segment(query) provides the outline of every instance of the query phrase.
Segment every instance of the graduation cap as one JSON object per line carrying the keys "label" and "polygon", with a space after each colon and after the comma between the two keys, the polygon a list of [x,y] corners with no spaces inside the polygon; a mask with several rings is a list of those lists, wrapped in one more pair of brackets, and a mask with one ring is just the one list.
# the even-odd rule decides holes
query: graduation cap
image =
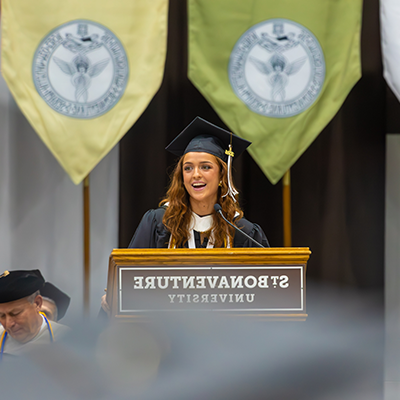
{"label": "graduation cap", "polygon": [[56,304],[57,308],[57,313],[58,317],[57,320],[60,320],[65,314],[69,306],[70,302],[70,298],[67,294],[63,292],[50,282],[45,282],[43,287],[40,291],[41,295],[50,299]]}
{"label": "graduation cap", "polygon": [[0,303],[5,303],[21,299],[29,296],[37,291],[42,289],[45,281],[39,270],[16,270],[14,271],[5,271],[0,277]]}
{"label": "graduation cap", "polygon": [[211,154],[219,158],[228,164],[228,191],[223,197],[229,194],[236,202],[235,196],[238,192],[233,187],[231,173],[231,165],[233,157],[237,157],[244,152],[251,142],[241,138],[228,131],[217,126],[207,121],[200,117],[196,117],[166,148],[166,150],[178,156],[182,156],[187,153],[192,152],[203,152]]}
{"label": "graduation cap", "polygon": [[205,152],[215,156],[227,163],[229,155],[229,145],[237,158],[252,143],[235,135],[230,132],[215,125],[207,121],[200,117],[196,117],[166,148],[166,150],[178,156],[181,156],[189,152]]}

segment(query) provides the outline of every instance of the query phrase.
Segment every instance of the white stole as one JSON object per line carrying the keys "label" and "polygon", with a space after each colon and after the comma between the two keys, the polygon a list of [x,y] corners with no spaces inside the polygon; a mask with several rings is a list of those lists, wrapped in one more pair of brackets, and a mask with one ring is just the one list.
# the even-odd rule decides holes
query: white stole
{"label": "white stole", "polygon": [[[213,223],[213,215],[209,215],[202,217],[193,212],[192,211],[192,216],[189,231],[188,248],[196,248],[194,236],[194,231],[200,232],[200,233],[208,231],[212,229]],[[212,230],[207,244],[207,248],[214,248],[214,234]],[[175,245],[172,246],[172,236],[170,236],[168,248],[175,248]],[[227,248],[231,248],[230,240],[227,234]],[[239,215],[236,211],[235,217]]]}

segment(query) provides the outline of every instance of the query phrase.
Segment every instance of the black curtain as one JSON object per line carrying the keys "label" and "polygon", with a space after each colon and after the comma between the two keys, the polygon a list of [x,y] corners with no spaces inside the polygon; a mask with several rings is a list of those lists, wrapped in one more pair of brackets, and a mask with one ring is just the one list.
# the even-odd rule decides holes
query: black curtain
{"label": "black curtain", "polygon": [[[293,246],[309,246],[312,252],[307,273],[308,279],[362,288],[379,289],[383,287],[384,253],[384,193],[385,137],[388,119],[393,126],[395,118],[388,118],[388,110],[396,109],[397,103],[390,100],[382,74],[379,28],[379,0],[364,1],[362,39],[362,78],[353,89],[338,113],[291,169]],[[150,208],[156,208],[166,190],[175,158],[164,150],[165,146],[197,115],[223,127],[224,125],[212,108],[187,78],[187,18],[186,1],[171,0],[169,12],[168,47],[164,79],[161,88],[143,114],[122,140],[120,146],[120,247],[127,246],[143,214]],[[235,162],[235,181],[241,193],[241,204],[248,219],[261,224],[273,247],[283,246],[282,211],[282,183],[274,185],[270,183],[247,152]]]}

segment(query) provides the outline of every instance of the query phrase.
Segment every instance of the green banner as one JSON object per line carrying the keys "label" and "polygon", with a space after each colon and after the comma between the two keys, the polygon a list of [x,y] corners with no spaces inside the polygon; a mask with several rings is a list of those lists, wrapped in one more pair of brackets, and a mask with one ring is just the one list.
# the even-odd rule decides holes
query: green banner
{"label": "green banner", "polygon": [[276,183],[296,161],[338,111],[351,89],[361,76],[360,53],[360,38],[362,7],[362,0],[308,0],[304,1],[292,0],[273,1],[269,0],[189,0],[189,78],[234,133],[253,142],[249,152],[272,183]]}

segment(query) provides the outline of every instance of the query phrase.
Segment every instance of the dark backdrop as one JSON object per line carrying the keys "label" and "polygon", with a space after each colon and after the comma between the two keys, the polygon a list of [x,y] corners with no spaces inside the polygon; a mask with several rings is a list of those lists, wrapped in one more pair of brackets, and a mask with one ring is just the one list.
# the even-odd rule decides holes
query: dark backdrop
{"label": "dark backdrop", "polygon": [[[377,290],[383,287],[384,253],[384,195],[385,139],[386,125],[396,126],[397,103],[383,81],[380,49],[378,0],[366,0],[363,9],[362,50],[362,78],[353,89],[338,113],[291,169],[293,246],[308,246],[312,251],[307,273],[308,279]],[[120,146],[120,247],[127,246],[143,214],[150,208],[156,208],[165,191],[169,181],[168,173],[176,158],[163,149],[194,117],[198,115],[220,126],[224,125],[212,108],[187,78],[187,26],[185,1],[170,0],[167,59],[163,84],[145,112],[122,140]],[[270,183],[247,152],[235,162],[235,181],[241,193],[241,204],[248,219],[261,224],[269,239],[272,247],[283,246],[282,212],[282,183],[274,185]]]}

